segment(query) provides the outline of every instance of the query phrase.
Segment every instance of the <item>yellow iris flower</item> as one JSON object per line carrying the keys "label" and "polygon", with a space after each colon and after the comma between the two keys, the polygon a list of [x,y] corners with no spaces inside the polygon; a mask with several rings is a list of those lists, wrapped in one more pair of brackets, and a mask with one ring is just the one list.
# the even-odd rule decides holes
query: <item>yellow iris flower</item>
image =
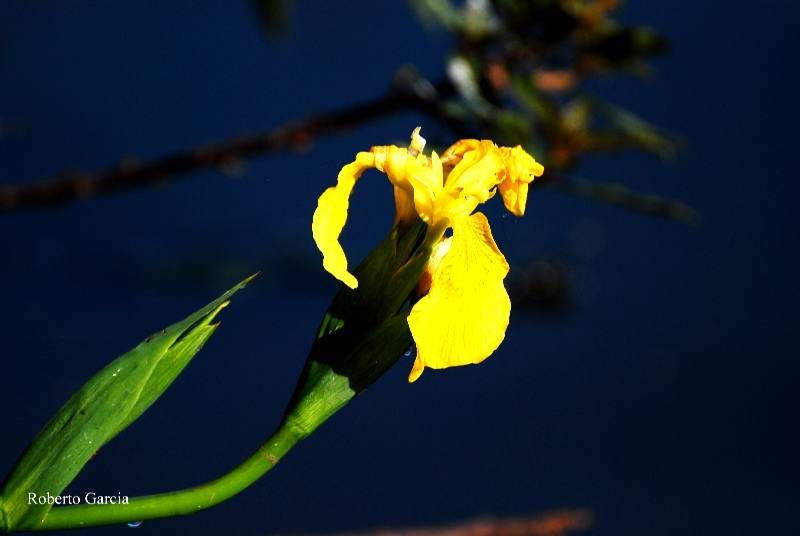
{"label": "yellow iris flower", "polygon": [[[428,226],[425,243],[432,251],[419,287],[423,295],[412,308],[408,318],[409,327],[417,348],[417,355],[409,377],[410,383],[419,378],[425,367],[436,369],[481,362],[494,352],[504,338],[509,321],[510,301],[503,282],[510,268],[493,238],[487,218],[475,209],[499,191],[507,209],[518,217],[524,214],[530,181],[544,172],[544,167],[520,147],[498,147],[492,141],[468,139],[458,141],[439,156],[434,151],[430,157],[423,154],[425,142],[417,129],[413,131],[409,148],[378,146],[357,154],[355,160],[341,168],[336,186],[328,188],[319,198],[312,225],[313,237],[323,256],[323,267],[350,288],[357,288],[358,280],[348,270],[347,257],[338,239],[346,222],[350,195],[357,181],[366,170],[374,168],[384,173],[393,185],[396,205],[396,224],[403,225],[421,218]],[[452,229],[452,237],[444,237],[447,229]]]}

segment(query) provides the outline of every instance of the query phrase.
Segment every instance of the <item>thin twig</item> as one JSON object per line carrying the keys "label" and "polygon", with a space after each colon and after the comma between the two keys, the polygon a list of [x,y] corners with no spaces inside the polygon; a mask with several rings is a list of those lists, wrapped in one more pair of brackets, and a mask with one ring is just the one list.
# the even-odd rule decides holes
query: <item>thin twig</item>
{"label": "thin twig", "polygon": [[644,194],[633,191],[620,184],[594,181],[551,175],[548,180],[541,185],[546,188],[577,197],[581,197],[626,209],[635,212],[668,219],[687,224],[696,224],[699,219],[699,215],[694,209],[682,202],[666,198],[653,194]]}
{"label": "thin twig", "polygon": [[[318,115],[267,131],[181,151],[146,162],[124,160],[104,170],[92,172],[65,172],[31,183],[0,185],[0,213],[47,208],[102,196],[164,184],[199,171],[232,167],[244,160],[282,151],[297,150],[316,138],[350,128],[372,120],[408,111],[420,112],[441,122],[460,137],[474,137],[469,127],[443,111],[439,102],[454,90],[447,81],[432,85],[410,72],[401,70],[392,90],[377,98],[346,108]],[[591,199],[642,213],[690,223],[696,220],[696,212],[682,203],[653,196],[642,195],[620,186],[566,178],[550,173],[533,184],[568,194]]]}
{"label": "thin twig", "polygon": [[206,169],[223,169],[246,159],[281,151],[294,150],[323,135],[344,130],[370,120],[389,116],[404,111],[415,111],[438,116],[437,104],[412,88],[398,89],[372,100],[343,109],[318,115],[268,131],[182,151],[146,162],[123,161],[107,169],[95,172],[64,172],[36,182],[0,185],[0,212],[9,212],[27,209],[38,209],[160,184]]}

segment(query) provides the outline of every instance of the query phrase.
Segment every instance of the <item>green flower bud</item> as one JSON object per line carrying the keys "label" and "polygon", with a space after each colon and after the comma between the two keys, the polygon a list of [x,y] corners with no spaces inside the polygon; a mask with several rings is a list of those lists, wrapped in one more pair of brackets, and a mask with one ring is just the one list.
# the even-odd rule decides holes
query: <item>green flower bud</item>
{"label": "green flower bud", "polygon": [[308,435],[355,396],[375,381],[403,356],[413,342],[406,318],[418,282],[431,250],[422,244],[427,227],[420,219],[409,225],[397,225],[354,271],[360,285],[354,289],[342,286],[323,319],[297,386],[284,416],[284,423],[302,438]]}

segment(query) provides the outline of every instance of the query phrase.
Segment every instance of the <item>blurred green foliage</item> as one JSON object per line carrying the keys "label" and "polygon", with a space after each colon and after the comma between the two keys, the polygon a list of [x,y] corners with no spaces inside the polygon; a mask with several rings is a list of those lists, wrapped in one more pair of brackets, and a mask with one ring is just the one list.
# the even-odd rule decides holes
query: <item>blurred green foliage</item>
{"label": "blurred green foliage", "polygon": [[285,34],[289,29],[290,13],[292,1],[288,0],[251,0],[251,4],[255,13],[257,19],[266,35],[271,37]]}
{"label": "blurred green foliage", "polygon": [[618,0],[470,0],[458,5],[448,0],[409,0],[424,22],[444,27],[454,36],[455,44],[448,58],[447,78],[457,92],[443,107],[449,116],[471,129],[506,145],[520,144],[543,160],[549,171],[571,168],[586,153],[632,149],[645,151],[661,157],[671,157],[675,152],[675,140],[630,111],[603,100],[585,88],[593,78],[621,75],[646,76],[650,71],[648,60],[669,48],[666,39],[648,27],[623,25],[612,17],[619,7]]}

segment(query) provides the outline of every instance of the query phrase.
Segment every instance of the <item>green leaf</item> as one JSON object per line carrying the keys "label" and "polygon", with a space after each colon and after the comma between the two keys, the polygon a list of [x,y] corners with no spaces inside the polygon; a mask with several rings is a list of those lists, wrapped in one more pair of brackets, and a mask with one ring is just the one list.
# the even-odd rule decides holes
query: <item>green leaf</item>
{"label": "green leaf", "polygon": [[450,30],[460,29],[463,25],[463,18],[461,13],[453,6],[449,0],[410,0],[409,3],[423,22],[431,25],[436,24],[440,25]]}
{"label": "green leaf", "polygon": [[131,424],[162,395],[216,330],[218,324],[212,323],[217,314],[229,303],[229,298],[243,287],[255,276],[251,276],[209,304],[183,320],[147,338],[132,350],[116,359],[96,374],[72,396],[36,437],[7,479],[0,493],[0,514],[5,514],[5,523],[11,528],[18,530],[33,527],[45,517],[53,505],[29,504],[29,494],[59,496],[100,448]]}

